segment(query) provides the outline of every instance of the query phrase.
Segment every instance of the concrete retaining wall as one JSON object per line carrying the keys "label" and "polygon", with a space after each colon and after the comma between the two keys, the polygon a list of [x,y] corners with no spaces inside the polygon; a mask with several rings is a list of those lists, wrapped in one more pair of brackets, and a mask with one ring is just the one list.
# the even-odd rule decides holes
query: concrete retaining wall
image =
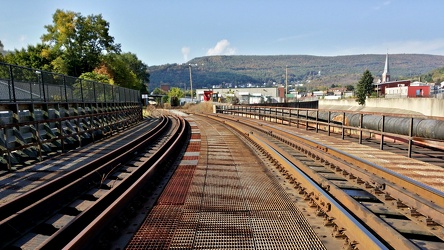
{"label": "concrete retaining wall", "polygon": [[358,105],[355,99],[328,100],[322,99],[319,100],[319,109],[331,109],[342,110],[357,111],[380,112],[422,114],[428,116],[435,116],[444,117],[444,99],[428,98],[398,98],[394,99],[376,98],[371,98],[366,100],[366,104],[363,106]]}

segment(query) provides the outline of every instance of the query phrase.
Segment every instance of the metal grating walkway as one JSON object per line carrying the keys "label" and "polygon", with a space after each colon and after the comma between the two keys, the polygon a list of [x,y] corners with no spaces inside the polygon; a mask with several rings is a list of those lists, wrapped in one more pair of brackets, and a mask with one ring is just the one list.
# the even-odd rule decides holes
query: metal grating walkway
{"label": "metal grating walkway", "polygon": [[[184,158],[154,207],[150,212],[140,229],[134,236],[126,249],[326,249],[302,214],[292,202],[286,193],[258,158],[234,135],[221,125],[211,125],[201,118],[197,117],[188,118],[192,128],[192,139]],[[190,159],[195,160],[198,153],[199,161],[194,165],[190,163]]]}

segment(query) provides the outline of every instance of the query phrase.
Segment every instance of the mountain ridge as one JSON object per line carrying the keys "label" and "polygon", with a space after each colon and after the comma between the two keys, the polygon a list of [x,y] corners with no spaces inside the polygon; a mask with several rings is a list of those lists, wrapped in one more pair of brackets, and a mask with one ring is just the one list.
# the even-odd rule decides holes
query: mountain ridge
{"label": "mountain ridge", "polygon": [[[192,74],[193,88],[210,88],[215,85],[221,85],[240,86],[248,84],[266,86],[270,86],[274,84],[285,84],[286,76],[289,84],[299,83],[312,85],[312,87],[329,86],[333,84],[337,86],[353,85],[357,83],[365,70],[368,69],[376,79],[380,78],[384,68],[386,54],[363,54],[359,55],[324,56],[304,55],[225,55],[197,57],[184,64],[168,64],[149,67],[150,77],[150,85],[154,88],[164,84],[188,89],[190,80],[190,64]],[[389,64],[391,79],[414,79],[433,70],[444,66],[444,56],[424,54],[389,54]]]}

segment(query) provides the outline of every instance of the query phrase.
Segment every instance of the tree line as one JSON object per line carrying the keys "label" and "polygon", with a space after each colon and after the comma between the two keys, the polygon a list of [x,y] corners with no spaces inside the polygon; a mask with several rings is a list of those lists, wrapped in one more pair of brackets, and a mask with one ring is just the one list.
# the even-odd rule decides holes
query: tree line
{"label": "tree line", "polygon": [[[148,66],[138,59],[136,54],[129,52],[122,53],[120,44],[115,42],[113,37],[109,34],[109,23],[103,18],[101,14],[84,16],[80,13],[58,9],[53,15],[52,24],[45,25],[46,33],[41,36],[41,43],[34,45],[28,45],[27,48],[17,49],[6,54],[0,53],[0,61],[13,64],[58,73],[90,80],[117,85],[123,87],[140,90],[146,94],[146,88],[145,83],[149,82]],[[3,50],[3,45],[0,40],[1,49]]]}

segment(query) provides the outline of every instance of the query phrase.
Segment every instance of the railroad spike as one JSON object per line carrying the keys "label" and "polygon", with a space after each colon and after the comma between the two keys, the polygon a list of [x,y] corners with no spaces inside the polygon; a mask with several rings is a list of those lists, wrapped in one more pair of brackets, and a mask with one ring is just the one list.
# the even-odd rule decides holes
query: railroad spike
{"label": "railroad spike", "polygon": [[422,214],[418,212],[415,208],[410,208],[410,215],[416,217],[423,215]]}
{"label": "railroad spike", "polygon": [[396,203],[397,208],[404,208],[409,207],[400,200],[397,200]]}
{"label": "railroad spike", "polygon": [[369,182],[365,182],[365,188],[373,188],[373,187]]}
{"label": "railroad spike", "polygon": [[328,218],[327,218],[324,223],[324,226],[331,227],[329,226],[333,226],[337,225],[333,222],[334,220],[334,218],[332,217]]}
{"label": "railroad spike", "polygon": [[427,217],[426,220],[426,225],[429,226],[436,226],[437,225],[433,219],[429,217]]}
{"label": "railroad spike", "polygon": [[375,187],[374,190],[375,194],[380,195],[378,194],[382,194],[385,192],[381,191],[378,187]]}
{"label": "railroad spike", "polygon": [[389,200],[394,200],[394,199],[390,194],[386,193],[384,198],[386,198],[384,199],[388,201]]}

